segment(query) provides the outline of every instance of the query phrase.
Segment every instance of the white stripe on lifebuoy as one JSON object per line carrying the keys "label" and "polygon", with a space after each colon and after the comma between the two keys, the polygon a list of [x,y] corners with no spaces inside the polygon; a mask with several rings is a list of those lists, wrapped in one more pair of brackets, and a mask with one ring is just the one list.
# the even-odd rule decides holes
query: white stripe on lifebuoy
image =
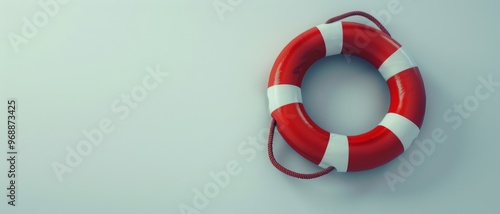
{"label": "white stripe on lifebuoy", "polygon": [[267,92],[269,103],[269,109],[271,113],[275,110],[285,105],[293,103],[301,103],[302,101],[301,90],[302,89],[294,85],[283,84],[279,85],[275,85],[271,87],[268,88]]}
{"label": "white stripe on lifebuoy", "polygon": [[415,62],[412,57],[408,54],[407,53],[403,47],[401,47],[396,51],[389,57],[388,57],[378,69],[386,81],[387,80],[389,79],[393,76],[407,69],[412,68],[417,66]]}
{"label": "white stripe on lifebuoy", "polygon": [[343,46],[343,34],[342,23],[340,22],[334,22],[336,23],[327,24],[323,24],[316,26],[319,30],[322,36],[325,43],[326,51],[326,56],[336,55],[341,53]]}
{"label": "white stripe on lifebuoy", "polygon": [[420,129],[411,121],[405,117],[398,114],[392,113],[388,113],[379,124],[380,126],[384,126],[397,136],[403,146],[405,151],[408,147],[409,148],[414,139],[419,135]]}
{"label": "white stripe on lifebuoy", "polygon": [[339,172],[346,172],[348,168],[349,152],[349,147],[348,140],[347,136],[338,134],[330,133],[330,136],[327,147],[324,154],[320,164],[318,165],[321,167],[326,168],[330,166],[334,166]]}

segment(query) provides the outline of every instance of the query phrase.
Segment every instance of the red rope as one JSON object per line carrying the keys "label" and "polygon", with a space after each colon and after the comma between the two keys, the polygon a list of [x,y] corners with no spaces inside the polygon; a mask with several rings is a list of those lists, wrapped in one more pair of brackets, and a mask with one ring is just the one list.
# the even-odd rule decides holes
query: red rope
{"label": "red rope", "polygon": [[326,25],[327,24],[341,20],[351,16],[362,16],[368,19],[374,23],[380,30],[390,36],[391,36],[387,29],[374,17],[371,15],[365,12],[361,11],[353,11],[351,12],[350,12],[333,17],[326,21]]}
{"label": "red rope", "polygon": [[334,168],[330,166],[330,167],[326,168],[321,171],[315,173],[307,174],[300,173],[293,171],[290,170],[286,168],[279,163],[277,161],[274,156],[273,149],[273,143],[274,133],[276,125],[276,122],[274,118],[271,121],[268,140],[268,153],[271,163],[280,171],[288,175],[296,178],[305,179],[309,179],[316,178],[322,176],[331,172]]}

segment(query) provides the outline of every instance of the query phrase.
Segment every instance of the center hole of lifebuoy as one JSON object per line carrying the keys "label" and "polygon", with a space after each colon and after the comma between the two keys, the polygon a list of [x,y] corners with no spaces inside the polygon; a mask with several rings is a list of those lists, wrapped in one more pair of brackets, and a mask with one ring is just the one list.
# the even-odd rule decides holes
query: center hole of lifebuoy
{"label": "center hole of lifebuoy", "polygon": [[388,87],[385,81],[376,68],[368,62],[358,57],[352,56],[338,55],[324,58],[313,64],[306,74],[302,83],[302,94],[304,106],[308,114],[315,123],[327,131],[334,133],[346,135],[355,135],[364,133],[372,129],[380,122],[387,112],[390,101],[390,96]]}

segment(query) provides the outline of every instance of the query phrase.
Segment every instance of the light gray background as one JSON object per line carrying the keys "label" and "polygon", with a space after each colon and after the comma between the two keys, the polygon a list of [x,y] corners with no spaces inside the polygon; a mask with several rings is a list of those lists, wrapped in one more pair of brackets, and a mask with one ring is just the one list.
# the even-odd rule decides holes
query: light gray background
{"label": "light gray background", "polygon": [[[444,143],[436,145],[436,150],[392,191],[384,176],[388,172],[397,173],[400,162],[396,160],[374,170],[356,173],[332,173],[319,179],[304,181],[285,176],[270,166],[265,149],[256,149],[255,159],[238,153],[238,147],[246,144],[254,137],[263,145],[260,135],[267,129],[269,120],[266,93],[267,79],[274,60],[284,46],[297,35],[333,16],[352,10],[361,10],[378,13],[388,10],[388,0],[376,1],[255,1],[242,0],[220,19],[211,1],[71,1],[61,7],[58,13],[26,44],[20,45],[18,54],[13,49],[7,35],[11,33],[21,34],[24,16],[31,20],[34,13],[42,10],[36,1],[21,1],[0,0],[0,40],[1,104],[11,97],[18,98],[19,163],[17,208],[8,207],[5,195],[7,182],[5,160],[0,161],[0,213],[180,213],[178,206],[182,204],[193,206],[194,189],[201,189],[212,181],[209,172],[222,171],[231,160],[239,163],[241,173],[232,177],[228,186],[220,191],[199,213],[497,213],[500,175],[498,171],[500,91],[493,93],[476,108],[457,130],[451,128],[453,124],[443,119],[443,113],[473,94],[480,76],[500,81],[498,14],[500,4],[494,1],[422,1],[400,0],[401,12],[382,18],[393,37],[405,46],[419,64],[427,91],[427,111],[419,140],[431,138],[433,129],[442,128],[448,137]],[[338,56],[322,59],[310,69],[303,83],[303,93],[306,110],[319,125],[329,131],[344,134],[358,134],[369,130],[379,122],[387,110],[389,95],[383,79],[372,66],[360,59]],[[117,128],[76,167],[59,182],[51,166],[54,161],[64,163],[67,145],[74,148],[84,138],[82,131],[96,128],[102,118],[110,118]],[[142,79],[147,73],[145,67],[159,65],[162,71],[170,73],[124,121],[117,118],[118,114],[110,110],[110,104],[142,83]],[[279,162],[297,171],[312,172],[320,169],[294,153],[278,135],[275,147]],[[0,138],[6,140],[5,122],[0,122]],[[414,144],[402,157],[407,160],[412,152],[420,149]],[[0,156],[4,157],[7,143],[3,140],[0,145]],[[6,117],[6,104],[1,105],[2,118]],[[367,23],[364,19],[356,17],[349,20]]]}

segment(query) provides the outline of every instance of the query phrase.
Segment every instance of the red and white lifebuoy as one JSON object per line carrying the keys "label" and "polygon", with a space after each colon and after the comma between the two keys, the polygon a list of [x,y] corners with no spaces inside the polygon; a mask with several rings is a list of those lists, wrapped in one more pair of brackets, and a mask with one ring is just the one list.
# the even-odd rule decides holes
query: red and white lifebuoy
{"label": "red and white lifebuoy", "polygon": [[[332,166],[341,172],[366,170],[380,166],[394,159],[410,146],[419,133],[423,121],[425,110],[425,88],[418,67],[405,49],[387,34],[377,29],[358,23],[337,21],[329,24],[322,24],[306,31],[291,41],[280,54],[275,62],[270,75],[267,91],[271,115],[276,121],[280,133],[290,146],[308,160],[324,168]],[[377,68],[388,84],[391,100],[388,112],[380,123],[373,129],[366,133],[354,136],[347,136],[327,132],[314,123],[307,114],[302,103],[301,90],[301,83],[304,76],[309,67],[320,58],[338,54],[351,54],[365,59]]]}

